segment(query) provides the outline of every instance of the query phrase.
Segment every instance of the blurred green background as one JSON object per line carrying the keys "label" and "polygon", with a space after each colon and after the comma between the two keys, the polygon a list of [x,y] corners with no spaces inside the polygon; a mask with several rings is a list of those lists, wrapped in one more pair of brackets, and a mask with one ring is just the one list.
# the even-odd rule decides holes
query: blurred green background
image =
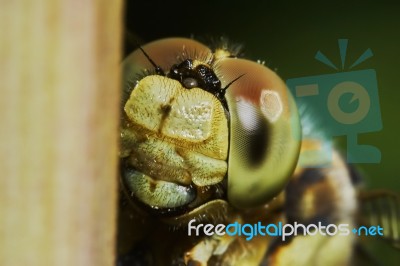
{"label": "blurred green background", "polygon": [[[265,61],[267,66],[277,71],[284,80],[291,78],[336,73],[338,72],[314,59],[315,53],[320,49],[335,65],[340,66],[340,58],[337,39],[349,39],[346,61],[347,68],[369,47],[375,55],[351,70],[375,69],[377,74],[383,129],[378,132],[359,134],[359,142],[376,146],[382,152],[382,161],[377,164],[365,164],[359,165],[365,176],[365,183],[368,188],[386,188],[400,193],[400,177],[398,160],[400,156],[400,88],[400,4],[393,1],[254,1],[247,0],[233,1],[213,1],[209,0],[195,1],[132,1],[126,0],[126,27],[128,31],[134,33],[145,43],[159,38],[176,36],[202,38],[225,36],[234,42],[243,44],[245,48],[245,56],[250,59]],[[400,265],[400,253],[379,240],[366,245],[383,265]],[[125,48],[125,53],[130,53],[134,48],[129,42]],[[342,138],[338,141],[343,142]]]}

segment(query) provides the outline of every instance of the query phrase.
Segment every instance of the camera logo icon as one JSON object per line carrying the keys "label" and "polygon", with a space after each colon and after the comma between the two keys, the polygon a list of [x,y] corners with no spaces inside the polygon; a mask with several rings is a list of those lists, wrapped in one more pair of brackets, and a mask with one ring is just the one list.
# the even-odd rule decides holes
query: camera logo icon
{"label": "camera logo icon", "polygon": [[[370,108],[370,100],[369,95],[365,88],[358,83],[350,81],[345,81],[335,86],[331,91],[328,96],[328,108],[329,112],[334,119],[338,122],[344,124],[355,124],[363,120],[366,116]],[[359,99],[359,104],[357,109],[352,112],[346,112],[342,110],[339,104],[340,97],[348,93],[353,95],[351,102],[355,100]]]}
{"label": "camera logo icon", "polygon": [[[294,96],[303,120],[303,141],[309,149],[301,151],[300,163],[307,165],[316,164],[323,167],[326,163],[331,161],[332,151],[332,138],[338,136],[347,136],[347,163],[379,163],[381,159],[381,154],[379,149],[371,145],[358,143],[358,134],[378,131],[382,129],[376,73],[374,69],[365,69],[367,70],[345,71],[331,74],[311,76],[291,79],[286,81],[288,87]],[[347,45],[347,39],[338,39],[343,71],[344,67]],[[338,71],[338,69],[322,52],[318,51],[315,58]],[[368,48],[350,67],[350,69],[372,56],[372,51]]]}

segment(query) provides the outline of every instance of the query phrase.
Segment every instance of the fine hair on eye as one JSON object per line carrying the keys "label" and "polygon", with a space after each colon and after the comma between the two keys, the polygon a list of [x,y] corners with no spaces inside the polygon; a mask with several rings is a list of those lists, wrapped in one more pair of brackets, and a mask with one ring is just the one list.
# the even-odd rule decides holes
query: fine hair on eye
{"label": "fine hair on eye", "polygon": [[156,74],[160,75],[165,76],[165,74],[162,68],[154,62],[151,58],[144,50],[140,45],[139,48],[144,55],[153,66],[155,69]]}
{"label": "fine hair on eye", "polygon": [[221,89],[224,91],[226,91],[229,87],[230,86],[235,82],[237,81],[247,73],[245,73],[240,75],[239,76],[230,82],[223,88]]}

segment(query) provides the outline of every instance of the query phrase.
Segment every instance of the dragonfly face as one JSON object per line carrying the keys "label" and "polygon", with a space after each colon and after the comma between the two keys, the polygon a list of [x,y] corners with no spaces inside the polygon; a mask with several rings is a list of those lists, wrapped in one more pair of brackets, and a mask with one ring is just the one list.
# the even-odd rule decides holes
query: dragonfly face
{"label": "dragonfly face", "polygon": [[[304,236],[292,237],[288,242],[281,242],[271,237],[259,236],[248,242],[243,236],[230,237],[188,236],[186,229],[189,221],[194,219],[196,223],[254,223],[258,221],[312,224],[320,221],[324,224],[345,223],[352,227],[357,207],[350,169],[336,152],[331,168],[312,168],[312,162],[307,166],[297,166],[300,148],[307,149],[307,143],[301,143],[301,129],[299,116],[293,98],[283,82],[273,71],[262,65],[248,60],[236,58],[235,54],[225,49],[212,49],[191,39],[171,38],[150,43],[128,56],[124,62],[124,88],[121,109],[121,183],[126,196],[132,204],[129,211],[121,210],[121,243],[120,254],[133,249],[129,256],[133,265],[258,265],[264,263],[270,265],[344,265],[349,264],[354,237],[318,237]],[[171,247],[165,250],[164,241],[171,243]],[[128,231],[133,232],[131,237],[126,237]]]}

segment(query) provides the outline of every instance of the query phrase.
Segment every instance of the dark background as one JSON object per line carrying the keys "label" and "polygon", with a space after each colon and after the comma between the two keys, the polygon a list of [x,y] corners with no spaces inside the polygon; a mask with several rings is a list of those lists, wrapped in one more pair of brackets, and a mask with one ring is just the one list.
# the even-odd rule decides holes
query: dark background
{"label": "dark background", "polygon": [[[400,81],[400,4],[395,4],[388,1],[315,1],[309,2],[281,1],[252,1],[248,0],[234,1],[213,1],[209,0],[197,1],[144,1],[132,1],[126,0],[126,29],[143,43],[162,38],[172,36],[203,38],[225,36],[234,42],[244,44],[246,58],[255,60],[260,59],[266,61],[266,65],[275,70],[285,80],[291,78],[335,73],[337,72],[314,59],[315,53],[320,49],[335,64],[340,66],[340,60],[337,39],[349,39],[346,62],[348,67],[369,47],[375,55],[352,70],[375,69],[377,76],[383,127],[381,131],[359,135],[359,142],[376,146],[381,150],[382,159],[380,164],[362,164],[360,169],[364,172],[366,187],[371,188],[387,188],[400,192],[399,172],[400,142]],[[400,261],[400,253],[381,241],[375,241],[366,245],[383,265],[394,265]],[[132,43],[126,42],[125,54],[131,52],[134,48]],[[338,138],[339,143],[345,143],[345,138]]]}

